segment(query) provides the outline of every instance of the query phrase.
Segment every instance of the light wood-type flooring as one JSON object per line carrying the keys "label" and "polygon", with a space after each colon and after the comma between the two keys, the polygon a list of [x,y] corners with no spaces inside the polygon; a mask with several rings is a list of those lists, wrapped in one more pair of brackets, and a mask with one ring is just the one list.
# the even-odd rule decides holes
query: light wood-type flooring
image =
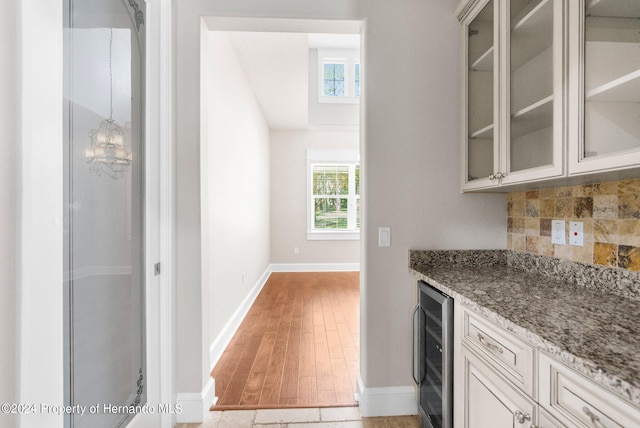
{"label": "light wood-type flooring", "polygon": [[215,379],[217,403],[211,410],[352,406],[356,405],[354,398],[356,380],[359,370],[359,272],[332,272],[306,273],[272,273],[232,340],[211,373]]}

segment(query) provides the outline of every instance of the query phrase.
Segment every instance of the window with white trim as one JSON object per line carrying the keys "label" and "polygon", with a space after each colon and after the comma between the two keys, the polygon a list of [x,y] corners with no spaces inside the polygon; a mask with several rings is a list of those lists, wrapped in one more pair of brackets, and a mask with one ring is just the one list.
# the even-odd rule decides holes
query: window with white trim
{"label": "window with white trim", "polygon": [[360,170],[357,150],[307,150],[308,184],[308,216],[307,239],[312,240],[359,240],[360,224]]}
{"label": "window with white trim", "polygon": [[318,102],[358,103],[360,94],[360,73],[361,69],[360,65],[359,54],[358,50],[318,50]]}

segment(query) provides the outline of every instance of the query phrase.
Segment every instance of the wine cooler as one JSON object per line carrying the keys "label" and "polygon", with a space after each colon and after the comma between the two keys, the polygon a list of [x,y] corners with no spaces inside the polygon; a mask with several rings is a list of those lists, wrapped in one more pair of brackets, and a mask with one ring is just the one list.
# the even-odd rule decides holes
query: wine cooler
{"label": "wine cooler", "polygon": [[452,298],[433,287],[424,281],[418,281],[419,294],[418,303],[413,313],[413,377],[419,389],[418,405],[422,421],[423,428],[453,428],[453,313],[454,307]]}

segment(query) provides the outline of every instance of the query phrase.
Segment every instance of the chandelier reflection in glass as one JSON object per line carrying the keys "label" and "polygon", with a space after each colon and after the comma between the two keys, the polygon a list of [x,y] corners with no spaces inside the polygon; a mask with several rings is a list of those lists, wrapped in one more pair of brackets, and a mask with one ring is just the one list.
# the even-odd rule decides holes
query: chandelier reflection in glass
{"label": "chandelier reflection in glass", "polygon": [[109,77],[110,99],[110,110],[109,119],[103,120],[99,125],[98,129],[92,129],[89,133],[91,140],[91,146],[85,150],[85,156],[90,166],[90,171],[101,177],[103,172],[115,180],[123,177],[125,171],[132,161],[132,152],[125,144],[125,140],[123,132],[113,119],[113,90],[112,59],[113,29],[110,29],[109,54]]}

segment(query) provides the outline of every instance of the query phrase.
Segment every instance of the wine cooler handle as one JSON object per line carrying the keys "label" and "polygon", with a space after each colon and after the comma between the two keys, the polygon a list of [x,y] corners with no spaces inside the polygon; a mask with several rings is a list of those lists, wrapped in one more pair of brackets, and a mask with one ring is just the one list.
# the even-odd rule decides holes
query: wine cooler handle
{"label": "wine cooler handle", "polygon": [[419,316],[423,312],[419,305],[416,306],[412,314],[413,327],[412,360],[412,376],[415,383],[419,385],[424,380],[424,365],[425,363],[421,357],[424,357],[421,348],[422,344],[420,339],[424,326],[421,321],[424,317]]}

